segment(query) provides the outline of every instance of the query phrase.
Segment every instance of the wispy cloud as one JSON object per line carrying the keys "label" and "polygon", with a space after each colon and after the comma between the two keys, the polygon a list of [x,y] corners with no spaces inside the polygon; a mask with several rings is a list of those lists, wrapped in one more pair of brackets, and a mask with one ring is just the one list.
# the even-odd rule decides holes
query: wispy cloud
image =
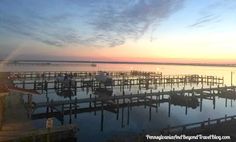
{"label": "wispy cloud", "polygon": [[230,13],[235,12],[231,10],[235,10],[236,2],[235,0],[216,0],[214,1],[210,1],[210,3],[204,7],[199,11],[200,17],[192,24],[188,26],[191,27],[203,27],[208,25],[211,24],[217,23],[222,21],[225,20],[225,15],[228,15]]}
{"label": "wispy cloud", "polygon": [[196,20],[196,22],[188,26],[191,27],[203,27],[203,26],[208,24],[211,23],[215,23],[220,21],[220,16],[214,15],[205,15]]}
{"label": "wispy cloud", "polygon": [[[173,13],[182,7],[183,3],[183,0],[145,0],[147,1],[141,0],[137,0],[130,2],[124,1],[120,1],[115,4],[117,5],[122,5],[121,8],[114,8],[114,6],[109,3],[105,4],[105,8],[98,11],[98,15],[92,23],[89,23],[93,26],[94,30],[100,34],[106,34],[110,38],[105,42],[111,43],[110,46],[115,46],[124,43],[126,39],[139,39],[150,27],[154,23],[158,23],[167,18]],[[113,42],[117,40],[119,42]]]}
{"label": "wispy cloud", "polygon": [[[102,0],[98,1],[90,0],[86,1],[80,0],[79,1],[73,0],[69,1],[65,0],[61,0],[61,8],[53,7],[51,9],[51,5],[56,5],[60,2],[41,0],[43,1],[32,3],[28,3],[28,1],[22,0],[18,0],[18,4],[22,4],[18,8],[16,4],[8,1],[2,1],[0,4],[0,28],[10,32],[16,33],[51,46],[63,47],[68,44],[96,46],[107,46],[112,47],[124,44],[127,39],[138,39],[143,36],[146,31],[150,28],[153,23],[159,23],[167,18],[182,7],[184,0],[136,0],[132,1],[122,0],[119,1],[115,0]],[[8,12],[7,7],[17,7],[14,12]],[[62,11],[60,10],[62,9],[67,9]],[[32,9],[36,7],[38,9]]]}

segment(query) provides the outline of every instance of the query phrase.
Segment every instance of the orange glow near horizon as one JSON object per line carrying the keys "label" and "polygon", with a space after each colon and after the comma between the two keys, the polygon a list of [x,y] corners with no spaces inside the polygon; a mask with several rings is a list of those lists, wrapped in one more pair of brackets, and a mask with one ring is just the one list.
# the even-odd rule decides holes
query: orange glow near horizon
{"label": "orange glow near horizon", "polygon": [[[104,47],[82,46],[78,46],[72,44],[62,48],[51,47],[47,47],[41,43],[37,43],[29,41],[22,46],[24,50],[17,50],[17,55],[22,55],[26,54],[34,57],[34,55],[45,55],[51,57],[55,57],[52,59],[65,60],[86,60],[93,61],[97,60],[106,61],[143,62],[160,62],[183,63],[201,63],[224,64],[236,64],[236,48],[232,45],[236,45],[236,40],[234,40],[235,34],[233,33],[223,33],[219,35],[211,33],[209,37],[200,34],[190,35],[179,34],[178,36],[174,35],[164,36],[156,40],[151,41],[147,38],[143,38],[139,40],[130,40],[126,41],[123,45],[112,47]],[[44,59],[43,57],[38,59]],[[31,48],[34,47],[34,50]]]}
{"label": "orange glow near horizon", "polygon": [[[197,38],[201,35],[192,37],[190,36],[185,38],[183,37],[176,38],[172,37],[168,37],[152,42],[148,40],[129,41],[123,45],[115,47],[104,47],[100,48],[94,47],[81,47],[77,48],[75,47],[71,47],[66,50],[57,51],[57,55],[62,56],[72,57],[76,59],[77,57],[81,57],[86,60],[90,60],[119,61],[144,62],[163,62],[186,63],[209,63],[218,64],[216,63],[225,64],[223,63],[230,64],[236,63],[236,58],[234,53],[236,53],[236,48],[228,46],[226,43],[230,45],[236,45],[236,41],[234,41],[232,37],[223,38],[224,34],[219,37],[219,35],[211,35],[213,36],[208,38],[206,37],[199,39]],[[213,39],[221,39],[216,42],[213,42]],[[227,50],[222,47],[228,47]]]}

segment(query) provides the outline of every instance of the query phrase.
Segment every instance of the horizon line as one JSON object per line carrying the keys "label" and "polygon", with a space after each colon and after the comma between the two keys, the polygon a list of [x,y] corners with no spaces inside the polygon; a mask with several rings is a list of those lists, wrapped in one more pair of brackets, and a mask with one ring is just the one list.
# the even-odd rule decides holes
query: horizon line
{"label": "horizon line", "polygon": [[136,61],[113,61],[95,60],[0,60],[0,62],[7,61],[8,63],[12,63],[29,62],[27,63],[34,62],[45,62],[45,63],[49,62],[56,63],[60,62],[69,63],[93,63],[116,64],[138,64],[155,65],[181,65],[198,66],[212,66],[229,67],[236,67],[236,64],[234,63],[193,63],[187,62],[183,63],[173,62],[154,62],[142,61],[144,62]]}

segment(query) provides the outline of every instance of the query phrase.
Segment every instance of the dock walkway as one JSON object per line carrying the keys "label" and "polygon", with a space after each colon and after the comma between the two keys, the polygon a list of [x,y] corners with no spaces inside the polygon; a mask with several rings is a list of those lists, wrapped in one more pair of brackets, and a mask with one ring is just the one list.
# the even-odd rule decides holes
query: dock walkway
{"label": "dock walkway", "polygon": [[[212,92],[212,95],[215,91],[219,92],[230,89],[231,90],[235,90],[236,88],[236,86],[226,86],[222,87],[206,88],[195,89],[183,90],[179,90],[163,91],[146,93],[134,94],[121,95],[117,96],[112,96],[104,98],[91,98],[75,99],[71,100],[55,101],[51,102],[51,104],[47,102],[42,102],[36,103],[34,108],[46,107],[50,105],[57,106],[62,105],[66,105],[78,103],[87,103],[102,102],[102,101],[104,102],[117,100],[130,99],[130,100],[134,98],[142,98],[156,96],[161,96],[175,94],[195,93],[199,93],[199,94],[203,92],[208,95]],[[217,96],[218,95],[216,93],[215,96]],[[219,94],[218,94],[219,97],[221,95]],[[201,97],[205,97],[203,96],[198,96]],[[235,97],[236,99],[236,95],[235,93]],[[209,93],[206,93],[207,92]]]}
{"label": "dock walkway", "polygon": [[[0,90],[0,125],[0,142],[9,142],[22,140],[23,141],[34,141],[31,139],[36,139],[40,141],[45,141],[44,136],[44,135],[48,134],[48,130],[46,129],[41,129],[37,130],[33,128],[32,120],[28,117],[28,112],[25,107],[22,95],[17,93],[19,92],[19,91],[24,93],[24,91],[27,91],[27,93],[35,94],[39,94],[35,91],[32,91],[24,89],[19,89],[15,87],[14,86],[13,82],[8,78],[10,74],[10,73],[1,72],[0,75]],[[60,140],[57,138],[66,138],[70,137],[75,134],[76,130],[74,125],[69,125],[71,126],[64,126],[53,129],[50,131],[50,135],[52,136],[51,140],[53,141]]]}

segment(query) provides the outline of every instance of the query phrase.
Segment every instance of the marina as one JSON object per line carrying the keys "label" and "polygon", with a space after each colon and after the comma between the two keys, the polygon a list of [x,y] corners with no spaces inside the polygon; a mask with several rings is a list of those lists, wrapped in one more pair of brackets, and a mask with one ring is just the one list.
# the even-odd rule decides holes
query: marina
{"label": "marina", "polygon": [[0,142],[151,142],[155,141],[166,142],[172,141],[183,142],[215,142],[236,142],[236,32],[232,32],[236,27],[236,0],[230,0],[225,1],[219,0],[210,1],[182,0],[98,0],[0,0]]}
{"label": "marina", "polygon": [[[69,71],[65,72],[12,72],[4,73],[9,83],[7,88],[9,92],[23,95],[26,112],[28,121],[48,120],[52,118],[59,122],[56,128],[52,131],[53,135],[62,135],[61,140],[71,136],[69,131],[73,131],[75,138],[71,141],[77,141],[76,137],[80,132],[75,130],[81,130],[80,125],[74,125],[75,120],[79,118],[81,114],[93,113],[94,116],[100,116],[100,126],[99,131],[103,132],[105,128],[106,116],[106,112],[115,115],[115,120],[121,120],[121,128],[123,128],[132,121],[131,116],[132,110],[138,107],[143,107],[148,110],[148,120],[151,121],[154,114],[152,110],[156,110],[155,114],[158,112],[162,104],[167,104],[167,117],[171,118],[172,111],[176,106],[183,107],[184,115],[188,116],[188,112],[199,107],[199,112],[203,112],[203,104],[204,100],[210,101],[213,109],[215,109],[217,98],[225,99],[225,107],[233,103],[236,98],[235,92],[236,86],[226,86],[224,83],[224,77],[191,74],[181,75],[165,75],[161,72],[127,71],[123,72],[119,71],[112,72],[106,71],[83,71],[71,72]],[[28,137],[33,133],[30,131],[20,135],[16,138],[22,138],[34,139],[47,134],[46,129],[41,128],[40,133],[34,137]],[[168,126],[158,131],[167,133],[166,129],[171,130],[177,128]],[[50,97],[52,93],[67,99],[54,99]],[[45,101],[35,100],[36,97],[45,96],[46,100]],[[73,125],[72,129],[68,129],[67,125]],[[186,127],[191,124],[187,124],[180,127]],[[80,96],[82,90],[84,95]]]}

